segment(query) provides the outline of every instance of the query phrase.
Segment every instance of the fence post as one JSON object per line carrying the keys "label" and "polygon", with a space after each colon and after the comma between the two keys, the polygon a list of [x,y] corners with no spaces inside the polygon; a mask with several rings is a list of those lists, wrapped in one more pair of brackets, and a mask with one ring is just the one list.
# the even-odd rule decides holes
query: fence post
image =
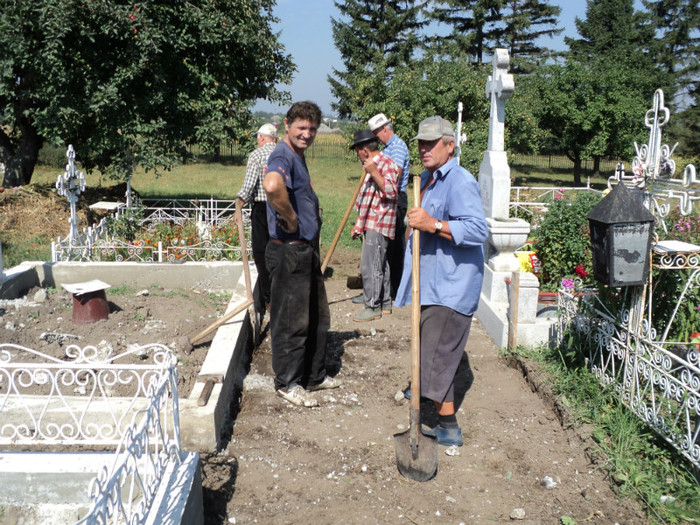
{"label": "fence post", "polygon": [[158,262],[163,262],[163,250],[162,241],[159,241],[158,244]]}

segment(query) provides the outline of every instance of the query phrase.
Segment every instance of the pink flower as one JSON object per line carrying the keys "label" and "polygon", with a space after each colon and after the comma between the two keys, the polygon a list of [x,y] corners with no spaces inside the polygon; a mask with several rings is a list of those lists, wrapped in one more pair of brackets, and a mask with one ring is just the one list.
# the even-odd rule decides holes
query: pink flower
{"label": "pink flower", "polygon": [[561,280],[561,284],[562,288],[569,290],[573,290],[574,288],[574,279],[572,278],[564,278]]}

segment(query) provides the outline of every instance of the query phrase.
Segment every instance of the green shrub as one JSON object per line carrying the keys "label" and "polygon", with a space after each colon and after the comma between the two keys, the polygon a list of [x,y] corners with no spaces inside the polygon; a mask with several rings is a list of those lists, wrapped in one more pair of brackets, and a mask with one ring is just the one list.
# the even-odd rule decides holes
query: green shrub
{"label": "green shrub", "polygon": [[536,253],[541,263],[542,290],[558,290],[563,279],[575,276],[585,277],[592,267],[589,229],[587,216],[590,211],[600,200],[600,195],[590,192],[582,193],[575,197],[571,198],[559,191],[551,201],[547,210],[534,233]]}

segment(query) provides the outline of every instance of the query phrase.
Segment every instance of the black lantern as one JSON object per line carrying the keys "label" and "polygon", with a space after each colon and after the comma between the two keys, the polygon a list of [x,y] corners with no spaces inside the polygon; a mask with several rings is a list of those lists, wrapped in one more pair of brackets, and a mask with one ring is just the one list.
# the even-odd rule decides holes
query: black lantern
{"label": "black lantern", "polygon": [[618,183],[610,192],[588,215],[593,259],[593,276],[599,281],[610,286],[618,287],[644,284],[648,276],[651,243],[653,232],[654,217],[630,191],[622,183]]}

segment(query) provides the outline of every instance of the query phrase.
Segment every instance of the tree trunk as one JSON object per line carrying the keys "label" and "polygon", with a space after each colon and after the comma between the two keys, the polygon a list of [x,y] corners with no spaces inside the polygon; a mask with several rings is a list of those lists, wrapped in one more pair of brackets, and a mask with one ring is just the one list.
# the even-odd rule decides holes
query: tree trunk
{"label": "tree trunk", "polygon": [[576,154],[573,159],[574,165],[574,187],[581,187],[582,185],[581,179],[582,169],[582,160],[580,155]]}
{"label": "tree trunk", "polygon": [[600,175],[600,170],[601,156],[599,155],[594,155],[593,160],[594,161],[593,168],[593,172],[592,177],[596,177]]}
{"label": "tree trunk", "polygon": [[14,151],[8,141],[2,141],[2,158],[4,159],[5,169],[2,186],[5,187],[10,187],[26,185],[30,183],[38,158],[38,153],[45,139],[40,137],[29,123],[20,123],[20,142]]}

